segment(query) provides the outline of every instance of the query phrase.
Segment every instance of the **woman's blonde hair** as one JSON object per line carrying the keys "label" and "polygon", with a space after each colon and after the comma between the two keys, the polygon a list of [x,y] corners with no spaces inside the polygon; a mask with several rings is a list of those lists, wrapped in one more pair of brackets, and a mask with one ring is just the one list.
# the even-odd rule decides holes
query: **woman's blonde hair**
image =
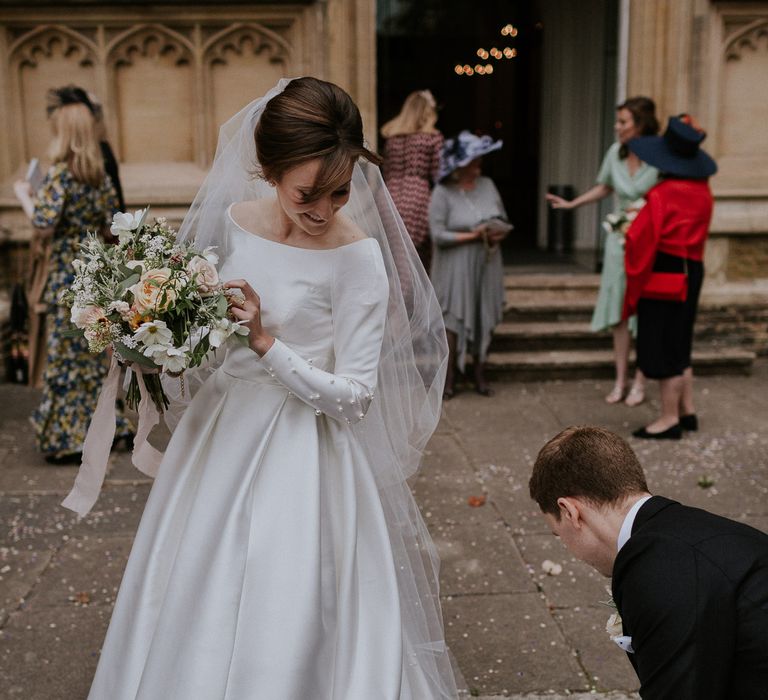
{"label": "woman's blonde hair", "polygon": [[421,90],[410,93],[404,103],[399,114],[382,126],[381,133],[384,138],[389,138],[393,136],[421,132],[436,132],[435,125],[437,120],[436,103],[434,98],[429,90]]}
{"label": "woman's blonde hair", "polygon": [[93,114],[85,104],[67,104],[53,111],[51,116],[54,136],[49,152],[52,162],[66,162],[76,180],[97,187],[103,183],[105,173],[103,158],[96,132],[96,126]]}

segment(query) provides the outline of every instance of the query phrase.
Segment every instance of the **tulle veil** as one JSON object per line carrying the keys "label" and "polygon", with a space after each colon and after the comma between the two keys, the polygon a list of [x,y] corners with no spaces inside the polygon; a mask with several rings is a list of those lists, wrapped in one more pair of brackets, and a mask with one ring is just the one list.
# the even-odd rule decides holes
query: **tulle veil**
{"label": "tulle veil", "polygon": [[[445,643],[438,591],[438,556],[406,481],[418,470],[425,446],[439,421],[447,358],[447,347],[442,314],[433,289],[377,167],[363,161],[354,166],[350,198],[343,211],[369,236],[377,240],[381,249],[389,281],[389,304],[375,396],[364,420],[350,427],[357,437],[375,474],[385,512],[399,583],[404,644],[404,681],[411,685],[412,696],[432,700],[457,697],[456,682]],[[268,101],[283,90],[290,80],[284,79],[265,95],[245,107],[221,127],[214,163],[180,228],[179,238],[202,248],[214,245],[222,263],[235,252],[225,217],[228,207],[235,202],[274,196],[274,190],[257,176],[258,166],[254,138],[254,129]],[[171,381],[165,386],[177,399],[167,418],[172,427],[186,403],[178,396],[178,382]],[[191,389],[203,382],[215,365],[211,365],[196,372],[187,372],[186,386]]]}

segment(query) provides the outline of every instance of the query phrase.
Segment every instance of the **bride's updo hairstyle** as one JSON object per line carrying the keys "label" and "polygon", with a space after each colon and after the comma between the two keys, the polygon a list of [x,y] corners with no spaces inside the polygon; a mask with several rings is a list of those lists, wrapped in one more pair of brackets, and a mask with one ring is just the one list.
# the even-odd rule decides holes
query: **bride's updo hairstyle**
{"label": "bride's updo hairstyle", "polygon": [[320,159],[321,163],[313,188],[305,197],[306,202],[314,200],[339,187],[349,176],[350,167],[361,157],[377,165],[381,165],[381,158],[365,147],[361,115],[351,97],[337,85],[310,76],[293,80],[278,94],[268,102],[255,129],[255,142],[259,168],[257,174],[268,181],[279,182],[286,172],[311,160]]}

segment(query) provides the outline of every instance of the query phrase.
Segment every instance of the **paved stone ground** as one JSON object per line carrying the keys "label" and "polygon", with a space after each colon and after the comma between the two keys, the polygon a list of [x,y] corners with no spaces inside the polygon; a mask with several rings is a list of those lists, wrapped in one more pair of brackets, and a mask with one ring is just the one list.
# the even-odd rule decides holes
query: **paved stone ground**
{"label": "paved stone ground", "polygon": [[[525,700],[568,698],[622,700],[636,697],[637,681],[623,653],[609,641],[603,627],[610,611],[603,605],[607,580],[572,558],[549,532],[526,492],[530,467],[541,445],[561,428],[574,423],[601,424],[623,434],[650,419],[658,405],[653,400],[636,409],[606,406],[601,399],[610,387],[607,381],[586,381],[498,384],[496,397],[487,399],[466,391],[447,404],[441,426],[429,446],[424,467],[413,486],[443,560],[442,589],[447,638],[466,682],[466,694],[491,700],[511,697]],[[113,455],[107,485],[94,511],[81,521],[58,505],[74,479],[76,468],[47,466],[35,452],[27,417],[37,398],[33,390],[0,384],[0,696],[28,700],[80,700],[86,696],[121,575],[150,483],[131,467],[126,455]],[[761,361],[751,377],[704,377],[697,384],[701,433],[687,435],[680,443],[632,443],[647,471],[652,490],[768,530],[768,363]],[[548,559],[563,565],[560,576],[546,575],[541,564]],[[697,484],[704,475],[715,483],[706,490]],[[474,496],[485,502],[472,507],[468,500]]]}

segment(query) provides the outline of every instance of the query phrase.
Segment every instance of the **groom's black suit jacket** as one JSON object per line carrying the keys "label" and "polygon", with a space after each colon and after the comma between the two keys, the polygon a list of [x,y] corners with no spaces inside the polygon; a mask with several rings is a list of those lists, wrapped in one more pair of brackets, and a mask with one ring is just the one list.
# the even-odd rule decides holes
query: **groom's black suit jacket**
{"label": "groom's black suit jacket", "polygon": [[745,525],[655,495],[640,507],[635,520],[630,538],[618,553],[613,570],[613,596],[623,621],[624,634],[631,636],[635,654],[628,654],[641,682],[640,697],[652,700],[768,700],[768,535]]}

